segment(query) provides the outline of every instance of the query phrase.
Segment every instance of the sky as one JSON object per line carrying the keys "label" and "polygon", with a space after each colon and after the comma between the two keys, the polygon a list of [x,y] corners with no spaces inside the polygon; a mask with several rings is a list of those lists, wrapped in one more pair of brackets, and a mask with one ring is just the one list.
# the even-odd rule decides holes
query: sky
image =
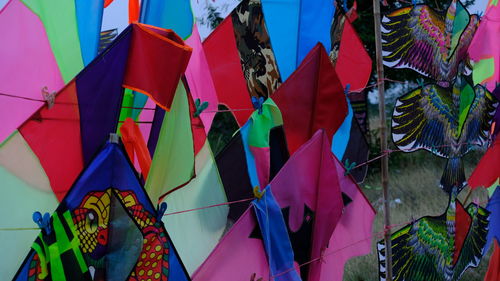
{"label": "sky", "polygon": [[[128,0],[114,0],[112,4],[107,7],[104,12],[103,22],[101,30],[107,30],[116,28],[120,31],[124,29],[128,23],[127,14]],[[239,0],[191,0],[192,7],[195,18],[198,18],[206,16],[207,5],[211,5],[216,6],[223,17],[230,13],[233,8],[238,4]],[[476,0],[475,5],[469,9],[471,13],[475,13],[484,12],[488,0]],[[209,27],[198,23],[198,27],[202,38],[206,38],[211,31]],[[10,0],[0,0],[0,10],[6,3]]]}

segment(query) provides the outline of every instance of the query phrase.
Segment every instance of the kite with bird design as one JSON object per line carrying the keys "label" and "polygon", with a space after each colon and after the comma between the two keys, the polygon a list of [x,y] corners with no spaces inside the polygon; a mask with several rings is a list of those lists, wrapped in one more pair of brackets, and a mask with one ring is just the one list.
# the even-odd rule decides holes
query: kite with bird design
{"label": "kite with bird design", "polygon": [[437,81],[444,86],[449,86],[458,74],[464,70],[464,66],[468,65],[467,51],[479,23],[479,18],[476,14],[471,16],[459,0],[453,0],[449,6],[446,12],[438,12],[426,5],[415,5],[399,9],[385,16],[382,20],[382,46],[385,66],[396,68],[409,68]]}
{"label": "kite with bird design", "polygon": [[[463,273],[470,267],[478,267],[486,243],[486,239],[488,231],[489,211],[471,202],[465,210],[461,204],[456,198],[456,188],[454,188],[446,212],[440,216],[434,217],[427,216],[419,219],[392,234],[391,238],[392,246],[393,281],[405,280],[446,281],[459,280]],[[380,280],[386,280],[386,272],[385,267],[386,263],[385,248],[383,241],[377,244],[380,269]]]}
{"label": "kite with bird design", "polygon": [[465,178],[464,169],[461,157],[470,151],[473,145],[480,145],[486,142],[492,118],[496,108],[497,100],[485,87],[478,85],[474,87],[464,78],[459,76],[450,90],[434,84],[425,85],[398,98],[394,108],[392,119],[392,137],[395,144],[398,148],[406,152],[424,149],[429,151],[438,156],[448,159],[441,180],[441,186],[448,194],[453,186],[457,186],[459,193],[465,184]]}

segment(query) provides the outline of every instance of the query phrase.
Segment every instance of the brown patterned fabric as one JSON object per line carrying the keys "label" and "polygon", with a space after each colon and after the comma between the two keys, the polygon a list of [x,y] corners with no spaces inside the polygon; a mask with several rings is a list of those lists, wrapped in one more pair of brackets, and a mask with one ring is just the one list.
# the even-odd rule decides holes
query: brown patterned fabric
{"label": "brown patterned fabric", "polygon": [[260,97],[268,97],[278,88],[281,83],[281,79],[271,45],[269,36],[266,28],[260,0],[243,0],[235,9],[231,14],[237,47],[241,62],[244,75],[247,82],[247,87],[251,96]]}

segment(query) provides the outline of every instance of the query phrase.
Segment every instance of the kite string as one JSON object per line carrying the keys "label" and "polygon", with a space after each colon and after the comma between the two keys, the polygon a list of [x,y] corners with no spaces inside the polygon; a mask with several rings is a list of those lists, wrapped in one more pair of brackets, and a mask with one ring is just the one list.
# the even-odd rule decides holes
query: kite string
{"label": "kite string", "polygon": [[239,200],[226,202],[212,205],[205,206],[197,208],[189,209],[186,210],[169,213],[164,214],[164,216],[179,214],[189,212],[201,210],[210,208],[228,205],[239,203],[247,202],[256,199],[254,198],[246,198],[248,199],[243,199]]}
{"label": "kite string", "polygon": [[[363,88],[355,89],[348,92],[350,93],[354,93],[363,91],[363,90],[378,86],[379,85],[385,81],[389,82],[398,83],[406,83],[409,81],[402,81],[385,78],[381,81],[378,81]],[[31,101],[44,102],[45,104],[46,100],[44,99],[39,99],[10,94],[0,92],[0,96],[4,96],[14,98],[22,99]],[[223,112],[246,111],[251,111],[256,110],[253,108],[243,108],[239,109],[235,109],[217,110],[205,110],[201,113],[205,112],[210,113]],[[156,110],[156,108],[142,107],[138,107],[122,106],[121,108],[131,109],[144,110]],[[60,102],[54,102],[54,104],[60,104]]]}
{"label": "kite string", "polygon": [[[413,152],[419,150],[424,150],[424,148],[420,148],[418,149],[389,149],[384,151],[379,155],[373,158],[359,164],[352,168],[352,169],[356,169],[369,164],[382,158],[392,153],[397,152]],[[479,142],[468,142],[466,143],[460,143],[456,145],[445,145],[433,146],[429,146],[428,149],[435,149],[440,148],[453,147],[467,145],[475,145],[480,146],[483,144]]]}
{"label": "kite string", "polygon": [[[234,204],[239,203],[247,202],[256,199],[254,198],[249,198],[245,199],[238,200],[225,202],[217,204],[205,206],[197,208],[190,209],[169,213],[164,214],[164,216],[172,215],[201,210],[216,207]],[[375,157],[352,168],[354,169],[362,167],[380,159],[381,158],[393,152],[397,152],[414,151],[410,149],[403,149],[393,150],[389,149],[382,153],[382,154]],[[0,231],[19,230],[33,230],[39,228],[0,228]],[[433,147],[431,148],[447,147],[452,145],[442,145]],[[478,143],[463,143],[459,145],[478,144]]]}
{"label": "kite string", "polygon": [[[386,230],[382,230],[384,231],[377,232],[363,239],[356,241],[341,248],[331,251],[325,253],[321,252],[320,257],[315,258],[303,263],[298,265],[298,267],[302,267],[317,261],[322,261],[325,256],[328,256],[336,253],[361,243],[367,240],[371,240],[373,238],[382,238]],[[389,229],[398,227],[406,225],[415,222],[413,221],[407,221],[409,222],[404,222],[399,224],[395,224],[387,226],[386,229]],[[275,275],[271,278],[272,280],[295,269],[295,266],[294,268],[290,268]]]}
{"label": "kite string", "polygon": [[[244,199],[238,200],[225,202],[217,204],[205,206],[197,208],[189,209],[170,213],[166,213],[162,216],[165,216],[179,214],[206,209],[211,208],[228,205],[246,202],[256,199],[254,198],[246,198],[248,199]],[[29,230],[39,230],[39,228],[23,227],[17,228],[3,227],[5,228],[0,228],[0,231],[10,231]]]}
{"label": "kite string", "polygon": [[[367,240],[371,240],[372,238],[376,238],[381,239],[384,235],[387,230],[407,225],[411,223],[413,223],[417,220],[411,220],[413,221],[409,221],[397,224],[390,225],[386,226],[384,230],[374,233],[371,235],[365,238],[352,243],[345,246],[336,250],[325,253],[322,252],[319,257],[313,259],[298,265],[298,267],[302,267],[317,261],[323,261],[323,258],[341,251],[347,248],[354,246]],[[277,277],[287,273],[293,270],[295,270],[295,267],[294,267],[279,273],[280,274],[273,275],[271,279],[273,280]]]}

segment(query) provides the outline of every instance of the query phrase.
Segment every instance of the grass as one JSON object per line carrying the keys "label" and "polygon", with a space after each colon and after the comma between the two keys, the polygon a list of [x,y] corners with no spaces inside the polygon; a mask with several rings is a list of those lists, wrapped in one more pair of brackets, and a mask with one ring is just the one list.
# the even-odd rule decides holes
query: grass
{"label": "grass", "polygon": [[[448,204],[448,195],[439,188],[439,181],[446,161],[425,151],[420,151],[411,153],[398,152],[391,154],[389,171],[390,177],[389,184],[390,200],[399,199],[401,204],[392,203],[391,211],[391,224],[405,224],[411,220],[430,215],[434,216],[443,214]],[[372,241],[372,251],[370,255],[353,258],[346,265],[344,271],[344,281],[367,281],[378,280],[378,262],[375,243],[380,239],[375,237]],[[380,175],[378,167],[381,162],[374,162],[370,167],[368,175],[361,187],[378,212],[373,227],[373,233],[380,233],[383,229],[383,211],[381,206],[382,198],[382,191],[380,187]],[[469,268],[460,280],[474,281],[483,279],[487,269],[492,249],[483,258],[478,268]],[[464,157],[466,173],[468,177],[483,153],[482,151],[474,151]],[[488,199],[486,189],[477,189],[472,192],[466,205],[476,197],[484,207]],[[459,200],[463,202],[469,189],[467,186],[459,195]],[[403,226],[392,229],[395,231]]]}
{"label": "grass", "polygon": [[[439,188],[439,183],[445,163],[445,159],[439,158],[425,151],[409,153],[395,152],[390,155],[389,179],[390,199],[399,199],[402,204],[393,204],[391,211],[391,224],[405,224],[411,220],[430,215],[434,216],[441,215],[446,210],[448,203],[448,195]],[[354,258],[347,263],[344,269],[344,281],[373,281],[378,280],[378,262],[375,245],[379,238],[373,238],[372,243],[372,254]],[[360,185],[367,197],[378,212],[373,225],[373,233],[380,233],[383,229],[383,212],[381,208],[382,196],[380,185],[380,162],[374,162],[369,165],[368,175],[364,182]],[[227,144],[238,127],[234,119],[229,112],[216,113],[211,131],[208,136],[213,151],[215,155]],[[483,258],[478,268],[467,269],[461,280],[474,281],[483,280],[489,261],[491,249]],[[467,177],[476,165],[483,153],[482,151],[474,151],[464,157],[466,172]],[[485,206],[487,199],[487,192],[483,189],[479,189],[472,192],[466,205],[476,198]],[[376,130],[371,130],[371,141],[372,145],[370,151],[370,158],[380,155]],[[469,189],[465,188],[458,196],[462,203]],[[369,124],[378,124],[378,120],[372,117]],[[389,148],[396,149],[390,142]],[[219,109],[226,109],[220,105]],[[393,231],[401,228],[397,226]]]}

